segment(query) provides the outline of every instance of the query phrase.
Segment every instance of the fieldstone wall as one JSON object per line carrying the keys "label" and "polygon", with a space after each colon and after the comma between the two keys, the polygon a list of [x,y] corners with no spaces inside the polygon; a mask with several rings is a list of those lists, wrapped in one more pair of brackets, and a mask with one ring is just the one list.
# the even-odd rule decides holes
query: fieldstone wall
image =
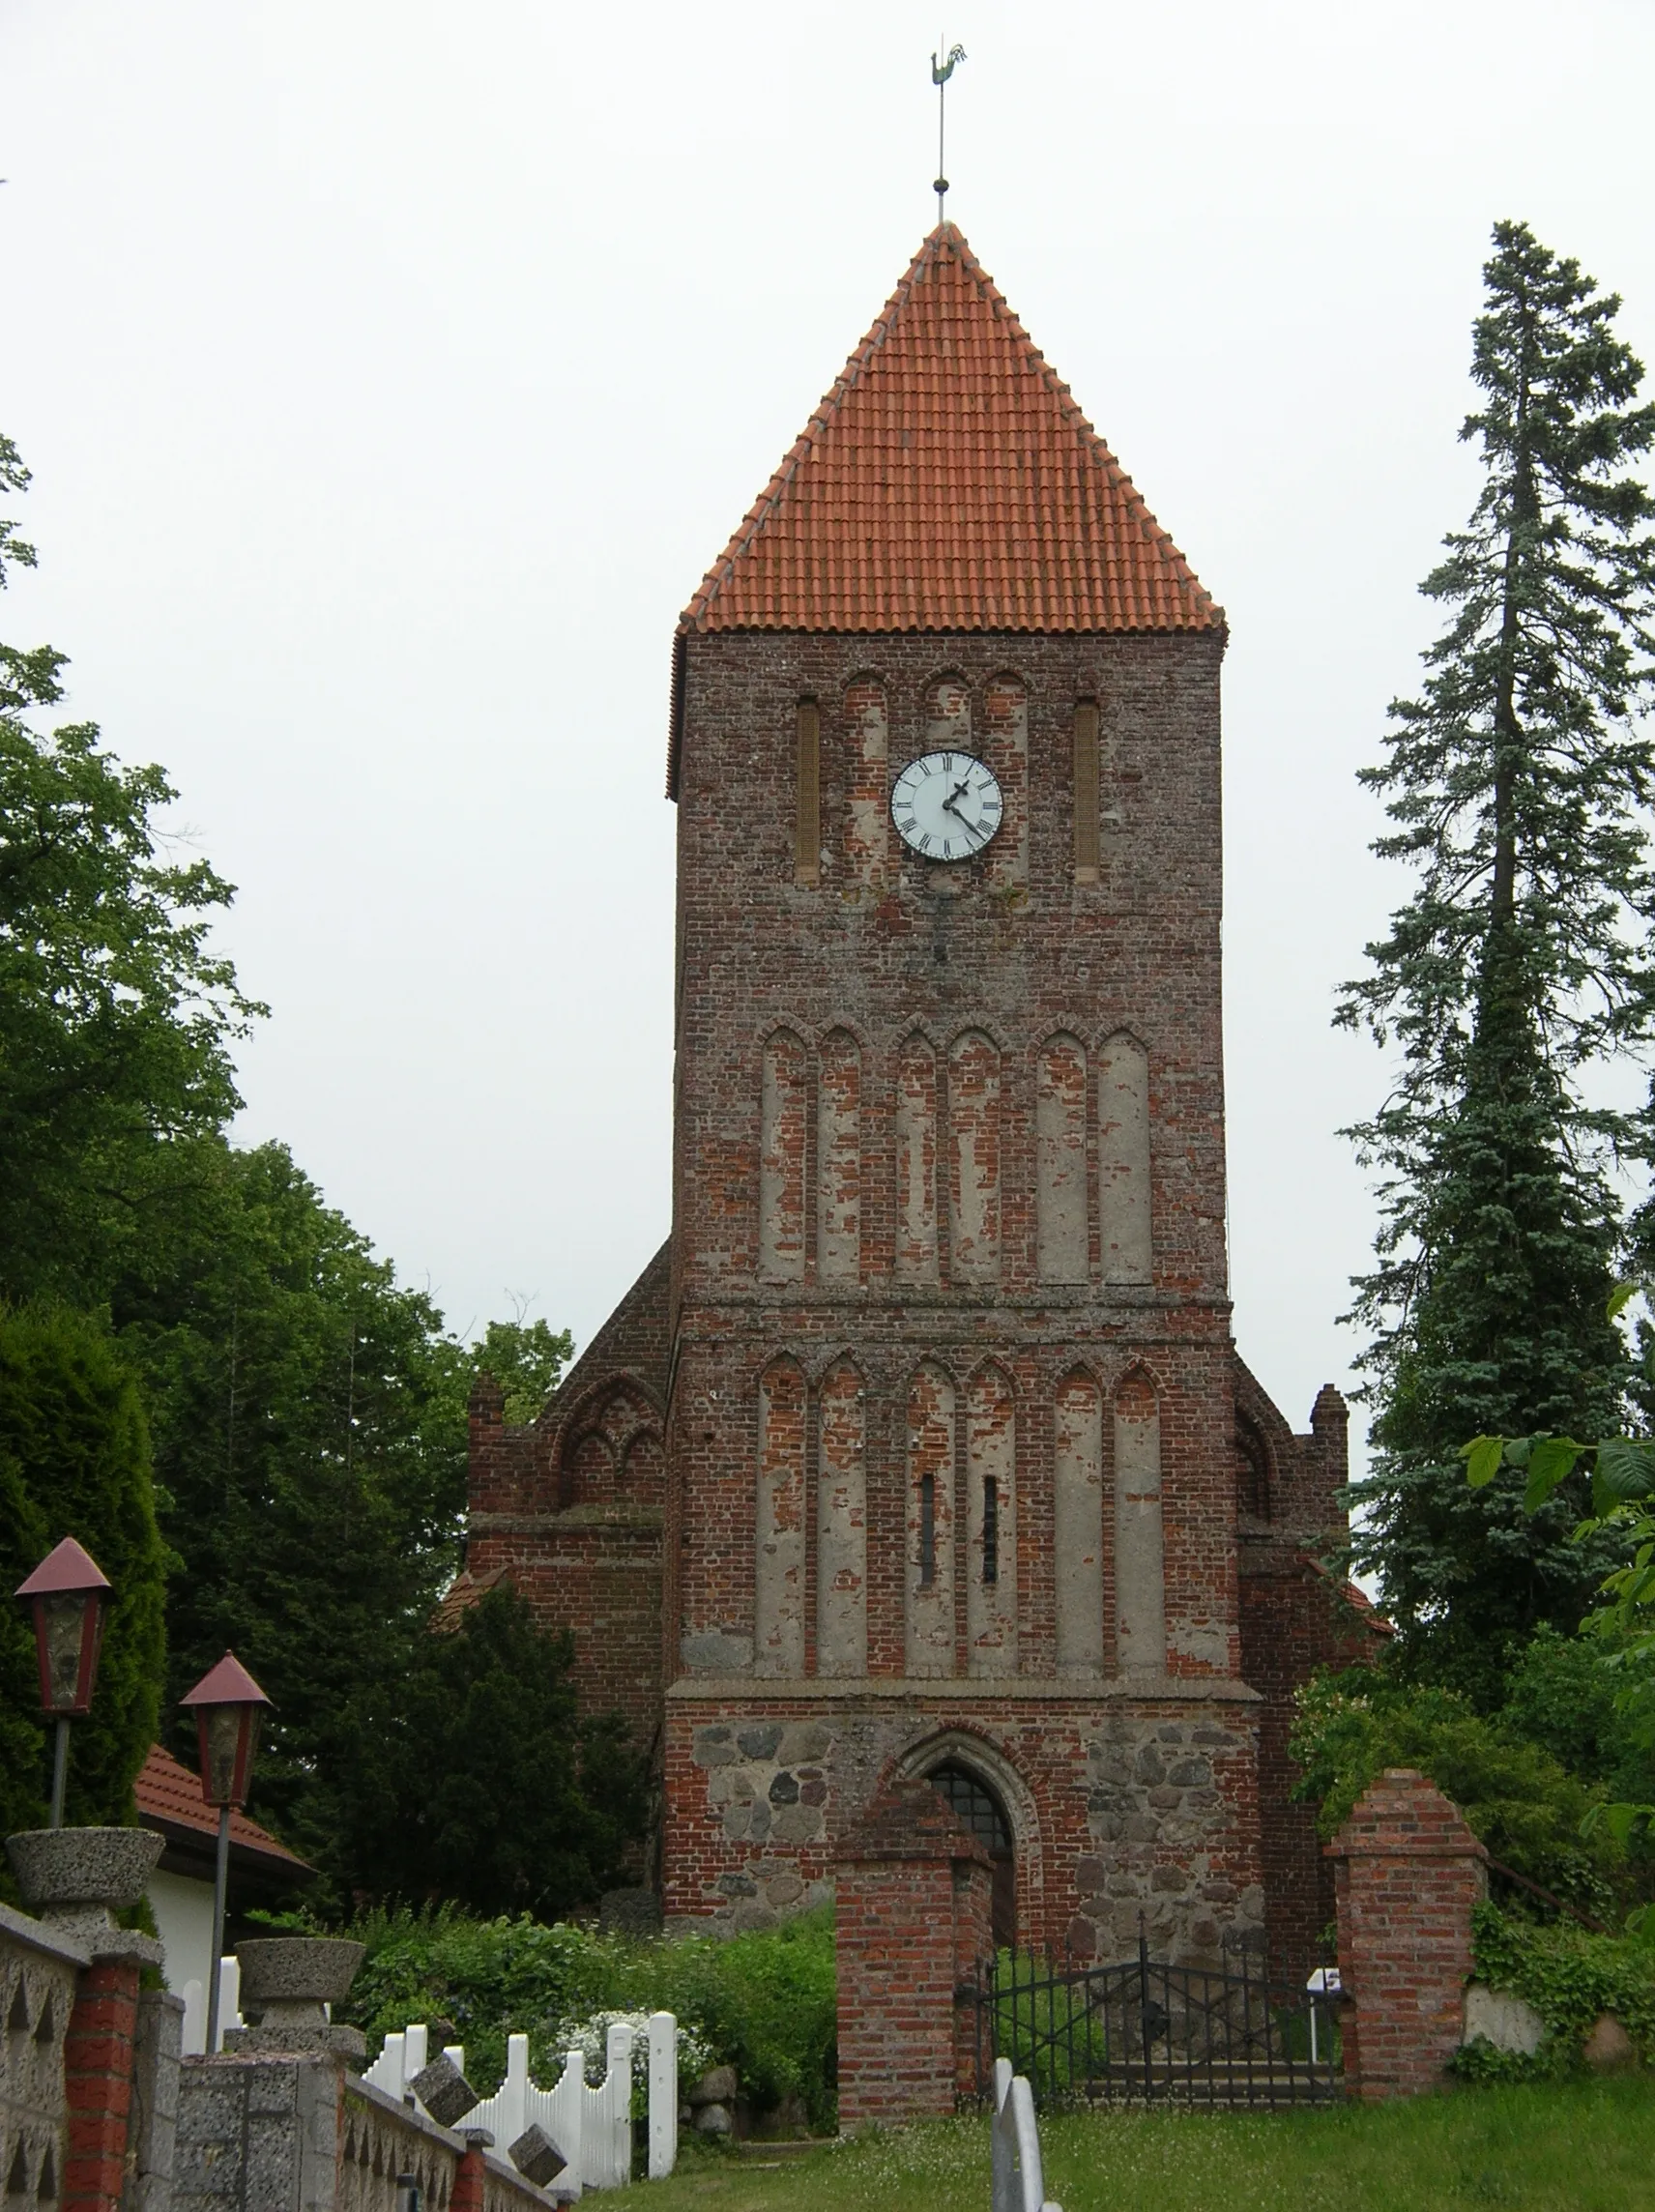
{"label": "fieldstone wall", "polygon": [[728,1921],[733,1932],[767,1926],[822,1901],[832,1887],[819,1864],[827,1852],[828,1773],[824,1763],[833,1745],[833,1731],[815,1719],[802,1721],[755,1720],[707,1724],[693,1731],[692,1762],[705,1776],[705,1802],[726,1844],[734,1848],[731,1867],[715,1878],[715,1917]]}
{"label": "fieldstone wall", "polygon": [[937,1697],[778,1702],[767,1710],[669,1697],[667,1739],[667,1908],[677,1924],[744,1929],[769,1925],[828,1896],[833,1883],[835,1844],[896,1781],[958,1760],[984,1775],[1004,1801],[1014,1830],[1019,1940],[1107,1960],[1135,1952],[1142,1912],[1157,1956],[1192,1963],[1215,1958],[1224,1940],[1263,1939],[1263,1897],[1256,1833],[1255,1704],[1245,1698],[1081,1701],[1017,1695],[1004,1688],[993,1701]]}
{"label": "fieldstone wall", "polygon": [[1263,1946],[1264,1892],[1249,1836],[1244,1849],[1235,1832],[1235,1800],[1253,1796],[1251,1732],[1200,1713],[1170,1718],[1124,1713],[1110,1714],[1087,1745],[1089,1851],[1076,1863],[1077,1913],[1063,1934],[1072,1951],[1105,1961],[1132,1956],[1143,1925],[1155,1957],[1176,1962],[1212,1959],[1225,1940]]}

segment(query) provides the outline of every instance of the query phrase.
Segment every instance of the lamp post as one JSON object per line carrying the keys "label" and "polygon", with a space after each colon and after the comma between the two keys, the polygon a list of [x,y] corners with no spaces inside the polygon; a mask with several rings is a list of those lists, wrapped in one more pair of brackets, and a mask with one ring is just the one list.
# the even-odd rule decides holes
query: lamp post
{"label": "lamp post", "polygon": [[62,1828],[66,1793],[70,1721],[90,1712],[111,1585],[85,1550],[72,1537],[65,1537],[15,1592],[16,1598],[31,1604],[38,1660],[42,1710],[56,1726],[49,1826]]}
{"label": "lamp post", "polygon": [[246,1805],[261,1717],[272,1703],[232,1652],[227,1653],[180,1703],[195,1711],[198,1732],[200,1777],[204,1801],[219,1809],[206,2049],[211,2056],[218,2047],[220,2001],[220,1959],[223,1945],[231,1815],[234,1807]]}

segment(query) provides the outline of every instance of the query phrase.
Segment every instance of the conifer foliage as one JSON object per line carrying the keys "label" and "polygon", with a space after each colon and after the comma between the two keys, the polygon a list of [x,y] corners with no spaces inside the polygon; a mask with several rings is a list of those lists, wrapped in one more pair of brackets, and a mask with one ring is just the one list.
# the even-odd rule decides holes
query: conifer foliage
{"label": "conifer foliage", "polygon": [[132,1784],[156,1732],[162,1669],[164,1576],[170,1562],[157,1524],[148,1430],[135,1379],[97,1322],[62,1307],[0,1308],[0,1834],[45,1823],[50,1766],[46,1727],[40,1720],[38,1673],[31,1621],[9,1594],[63,1536],[73,1534],[86,1546],[113,1586],[92,1710],[73,1727],[66,1810],[70,1823],[121,1823],[132,1819]]}
{"label": "conifer foliage", "polygon": [[1480,447],[1484,482],[1472,515],[1421,587],[1447,611],[1419,697],[1393,703],[1384,761],[1361,779],[1383,798],[1391,827],[1375,851],[1412,869],[1416,886],[1344,994],[1338,1017],[1400,1050],[1396,1086],[1376,1115],[1350,1133],[1381,1180],[1377,1267],[1356,1284],[1376,1450],[1357,1560],[1378,1570],[1407,1655],[1417,1668],[1491,1696],[1506,1653],[1543,1619],[1571,1627],[1589,1598],[1599,1563],[1568,1539],[1582,1500],[1560,1493],[1546,1515],[1524,1515],[1518,1479],[1496,1499],[1468,1498],[1458,1451],[1479,1433],[1602,1432],[1612,1425],[1625,1373],[1620,1343],[1605,1317],[1621,1228],[1612,1166],[1647,1149],[1644,1121],[1598,1103],[1593,1071],[1620,1057],[1641,1058],[1655,1033],[1655,883],[1642,816],[1655,787],[1655,747],[1636,723],[1655,672],[1655,506],[1635,466],[1655,441],[1655,408],[1638,401],[1642,366],[1612,330],[1620,302],[1516,222],[1495,226],[1471,367],[1484,400],[1461,433]]}

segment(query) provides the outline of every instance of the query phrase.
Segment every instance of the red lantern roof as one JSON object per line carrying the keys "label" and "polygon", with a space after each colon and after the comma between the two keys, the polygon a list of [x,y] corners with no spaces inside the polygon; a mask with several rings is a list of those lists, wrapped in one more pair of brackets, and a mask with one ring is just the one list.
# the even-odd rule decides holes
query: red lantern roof
{"label": "red lantern roof", "polygon": [[110,1583],[86,1551],[72,1537],[65,1537],[31,1575],[17,1588],[14,1595],[22,1598],[112,1588]]}
{"label": "red lantern roof", "polygon": [[193,1688],[180,1700],[182,1707],[251,1703],[269,1705],[273,1703],[231,1652],[227,1652]]}

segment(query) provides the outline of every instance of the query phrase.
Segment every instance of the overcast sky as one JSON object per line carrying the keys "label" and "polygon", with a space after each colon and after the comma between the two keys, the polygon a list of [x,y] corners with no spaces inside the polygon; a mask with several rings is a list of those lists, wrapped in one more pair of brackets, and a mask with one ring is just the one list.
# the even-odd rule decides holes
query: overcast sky
{"label": "overcast sky", "polygon": [[[282,1138],[335,1204],[468,1333],[522,1295],[584,1343],[669,1225],[672,812],[662,797],[670,637],[679,611],[935,220],[934,15],[899,0],[612,10],[504,0],[0,0],[0,419],[37,477],[21,514],[42,561],[0,603],[0,636],[70,652],[71,705],[127,760],[160,759],[182,793],[175,825],[240,888],[222,939],[271,1017],[242,1056],[243,1139]],[[1640,4],[1212,5],[1135,10],[977,1],[945,19],[969,54],[949,89],[949,213],[1232,620],[1226,675],[1227,963],[1233,1272],[1240,1348],[1297,1427],[1356,1349],[1336,1321],[1372,1237],[1364,1181],[1334,1131],[1381,1096],[1381,1060],[1328,1027],[1333,996],[1397,891],[1366,851],[1378,816],[1353,783],[1434,626],[1415,586],[1474,496],[1474,461],[1456,442],[1489,225],[1515,216],[1626,297],[1623,335],[1655,354],[1655,10]]]}

